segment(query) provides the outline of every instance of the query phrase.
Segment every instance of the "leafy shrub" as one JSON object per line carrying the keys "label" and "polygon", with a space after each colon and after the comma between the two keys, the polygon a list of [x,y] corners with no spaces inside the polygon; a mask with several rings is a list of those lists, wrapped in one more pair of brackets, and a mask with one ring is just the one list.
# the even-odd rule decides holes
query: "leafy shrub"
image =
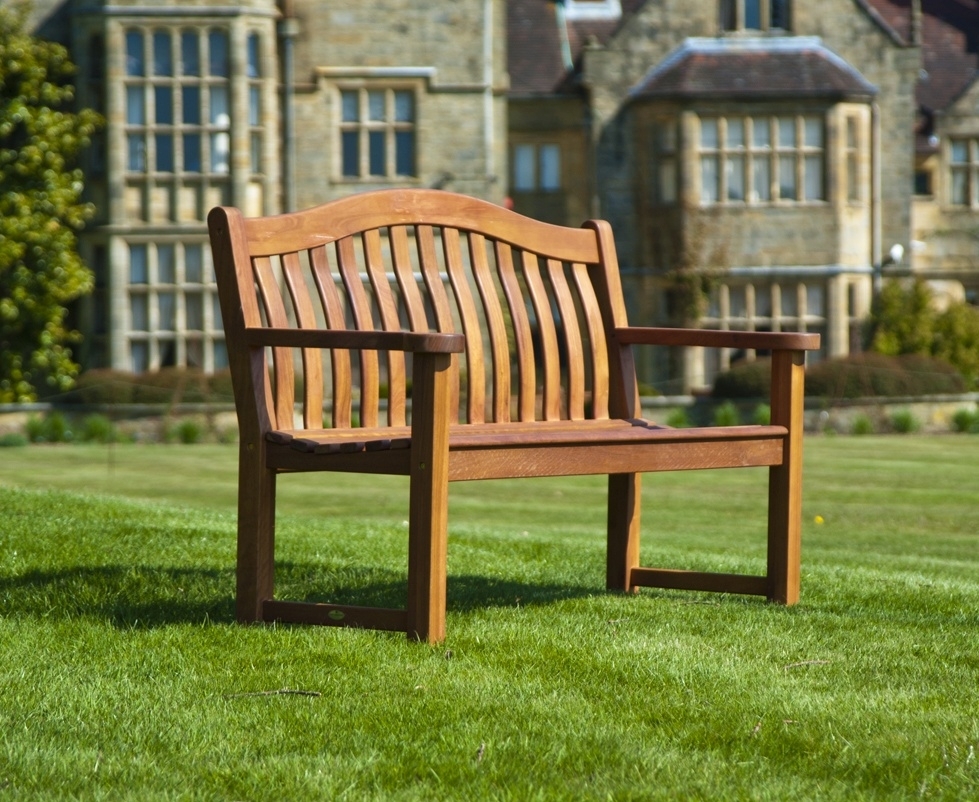
{"label": "leafy shrub", "polygon": [[28,442],[27,436],[19,432],[8,432],[0,435],[0,448],[5,447],[20,447],[25,446]]}
{"label": "leafy shrub", "polygon": [[854,417],[852,428],[852,434],[857,435],[868,435],[874,433],[874,426],[872,420],[866,415],[860,414]]}
{"label": "leafy shrub", "polygon": [[891,415],[890,422],[892,427],[896,432],[904,434],[916,432],[921,428],[921,423],[911,410],[903,409],[895,412]]}
{"label": "leafy shrub", "polygon": [[734,426],[740,424],[740,415],[738,409],[734,403],[727,401],[717,407],[714,411],[713,419],[716,426]]}
{"label": "leafy shrub", "polygon": [[233,444],[238,442],[239,434],[237,427],[228,427],[218,431],[217,436],[218,442],[222,444]]}
{"label": "leafy shrub", "polygon": [[200,442],[203,438],[203,428],[198,421],[191,419],[186,419],[179,422],[173,429],[173,438],[183,444],[195,444]]}
{"label": "leafy shrub", "polygon": [[677,408],[670,412],[666,419],[666,425],[672,428],[688,428],[692,425],[690,419],[686,410],[682,408]]}
{"label": "leafy shrub", "polygon": [[920,354],[938,358],[952,365],[970,387],[976,387],[979,382],[979,310],[962,301],[953,302],[941,311],[934,302],[934,294],[926,281],[918,278],[912,281],[888,281],[874,303],[869,330],[869,348],[879,353],[892,355],[907,354]]}
{"label": "leafy shrub", "polygon": [[973,410],[965,408],[961,408],[954,413],[952,421],[952,427],[954,431],[962,433],[967,432],[979,433],[979,409]]}
{"label": "leafy shrub", "polygon": [[115,426],[110,419],[103,415],[94,414],[86,417],[82,420],[79,429],[79,439],[84,442],[92,442],[104,444],[114,442],[118,439],[118,434]]}
{"label": "leafy shrub", "polygon": [[764,398],[770,396],[771,376],[771,359],[758,359],[753,361],[745,361],[718,375],[715,380],[711,395],[715,398]]}
{"label": "leafy shrub", "polygon": [[755,409],[753,415],[753,423],[757,425],[769,425],[771,421],[771,409],[769,404],[759,404]]}
{"label": "leafy shrub", "polygon": [[28,420],[26,426],[26,434],[29,442],[49,442],[53,443],[68,442],[73,439],[73,433],[69,426],[68,421],[62,413],[56,411],[50,413],[43,417],[37,416],[31,416]]}
{"label": "leafy shrub", "polygon": [[862,353],[843,358],[828,360],[812,365],[806,372],[806,393],[810,396],[830,398],[891,397],[963,393],[966,388],[963,380],[956,370],[946,363],[933,358],[915,355],[897,357],[871,353]]}

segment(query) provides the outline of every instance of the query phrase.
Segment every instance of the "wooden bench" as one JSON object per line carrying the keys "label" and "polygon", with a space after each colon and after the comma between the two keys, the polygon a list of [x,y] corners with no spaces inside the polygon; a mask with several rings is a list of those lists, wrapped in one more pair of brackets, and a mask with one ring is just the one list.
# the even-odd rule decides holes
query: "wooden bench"
{"label": "wooden bench", "polygon": [[[611,230],[605,221],[590,221],[576,229],[549,225],[470,197],[433,190],[388,190],[357,195],[297,213],[246,220],[235,208],[214,208],[208,220],[240,430],[237,577],[237,618],[245,622],[274,620],[395,630],[434,644],[445,636],[448,482],[480,479],[595,474],[608,474],[607,588],[624,592],[645,586],[761,595],[791,605],[799,596],[804,356],[820,342],[817,334],[738,332],[629,327]],[[276,476],[294,471],[334,471],[407,475],[410,483],[406,609],[390,609],[276,600],[273,591]],[[639,567],[640,473],[745,466],[769,467],[767,575],[757,577]],[[640,419],[632,345],[754,348],[772,352],[771,425],[673,429]]]}

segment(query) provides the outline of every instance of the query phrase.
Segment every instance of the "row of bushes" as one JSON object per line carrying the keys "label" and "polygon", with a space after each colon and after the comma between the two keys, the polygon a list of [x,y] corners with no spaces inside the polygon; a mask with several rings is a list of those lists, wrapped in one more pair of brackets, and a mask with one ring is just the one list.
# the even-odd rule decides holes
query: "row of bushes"
{"label": "row of bushes", "polygon": [[[209,375],[198,369],[174,367],[138,374],[112,369],[95,369],[87,371],[78,378],[73,389],[59,398],[62,402],[95,406],[125,404],[143,404],[208,403],[233,404],[234,400],[230,371],[226,369]],[[302,395],[302,377],[297,373],[295,390],[297,399]],[[386,383],[380,383],[378,395],[382,398],[389,397]],[[410,377],[406,381],[406,396],[411,397],[412,383]]]}
{"label": "row of bushes", "polygon": [[136,374],[114,369],[95,369],[87,371],[79,376],[74,388],[63,400],[67,402],[89,405],[199,403],[234,403],[230,371],[224,370],[209,375],[197,369],[181,368],[164,368],[158,371]]}
{"label": "row of bushes", "polygon": [[[855,415],[845,430],[831,426],[822,428],[825,433],[847,433],[859,435],[878,433],[913,433],[922,430],[922,422],[911,409],[899,409],[887,414],[869,415],[861,413]],[[767,425],[771,418],[771,409],[766,403],[759,404],[749,411],[741,408],[729,399],[713,408],[710,422],[717,426],[731,426],[743,424]],[[963,408],[956,411],[950,422],[952,432],[979,434],[979,406],[973,409]],[[687,410],[680,408],[670,413],[665,421],[667,425],[676,428],[685,428],[695,425]]]}
{"label": "row of bushes", "polygon": [[237,437],[237,431],[231,428],[220,430],[202,416],[177,420],[163,419],[148,428],[139,429],[125,424],[121,425],[105,415],[93,414],[82,416],[67,415],[56,410],[44,415],[31,415],[21,431],[7,432],[0,436],[0,446],[18,446],[30,443],[129,443],[142,441],[191,444],[205,442],[233,442]]}
{"label": "row of bushes", "polygon": [[[887,356],[874,353],[861,353],[842,358],[832,359],[817,363],[807,368],[805,380],[805,391],[807,396],[831,399],[847,399],[871,397],[902,397],[959,394],[968,391],[965,382],[957,370],[944,361],[919,355]],[[711,396],[722,399],[763,398],[770,395],[771,364],[769,359],[760,359],[738,365],[716,377]]]}
{"label": "row of bushes", "polygon": [[[831,399],[848,399],[864,397],[899,397],[966,393],[967,387],[960,374],[946,362],[921,355],[888,356],[868,352],[816,363],[807,369],[805,389],[807,396]],[[230,371],[224,370],[209,375],[200,370],[183,368],[165,368],[158,371],[137,374],[111,369],[93,369],[82,374],[64,401],[94,406],[118,404],[234,403]],[[770,394],[770,360],[762,358],[739,364],[717,377],[711,394],[714,398],[725,399],[764,398]]]}

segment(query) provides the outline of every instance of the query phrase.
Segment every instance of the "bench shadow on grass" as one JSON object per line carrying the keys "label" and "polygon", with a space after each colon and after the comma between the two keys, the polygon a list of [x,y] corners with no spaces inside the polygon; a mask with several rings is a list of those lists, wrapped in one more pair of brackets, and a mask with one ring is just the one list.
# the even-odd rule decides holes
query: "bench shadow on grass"
{"label": "bench shadow on grass", "polygon": [[[31,571],[15,577],[0,577],[0,617],[31,617],[67,620],[83,618],[105,621],[120,628],[153,628],[175,624],[230,623],[234,621],[234,569],[184,568],[141,565],[131,566],[110,565],[72,568],[59,571]],[[406,597],[406,575],[380,568],[340,567],[285,562],[276,566],[276,596],[283,599],[383,607],[404,608]],[[601,587],[575,584],[533,583],[474,575],[448,576],[448,607],[451,612],[469,612],[483,608],[543,605],[605,593]]]}

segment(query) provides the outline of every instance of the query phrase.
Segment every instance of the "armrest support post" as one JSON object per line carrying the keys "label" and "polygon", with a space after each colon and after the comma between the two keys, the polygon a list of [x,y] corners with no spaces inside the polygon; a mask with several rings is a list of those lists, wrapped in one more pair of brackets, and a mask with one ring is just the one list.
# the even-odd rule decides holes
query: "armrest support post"
{"label": "armrest support post", "polygon": [[450,377],[451,356],[447,353],[416,353],[413,368],[412,431],[411,440],[407,628],[409,638],[435,643],[445,638],[449,428],[451,404]]}
{"label": "armrest support post", "polygon": [[771,401],[771,423],[787,427],[782,464],[769,468],[768,577],[768,599],[783,604],[794,604],[799,600],[800,585],[802,499],[802,455],[804,399],[804,351],[776,351],[772,358]]}

